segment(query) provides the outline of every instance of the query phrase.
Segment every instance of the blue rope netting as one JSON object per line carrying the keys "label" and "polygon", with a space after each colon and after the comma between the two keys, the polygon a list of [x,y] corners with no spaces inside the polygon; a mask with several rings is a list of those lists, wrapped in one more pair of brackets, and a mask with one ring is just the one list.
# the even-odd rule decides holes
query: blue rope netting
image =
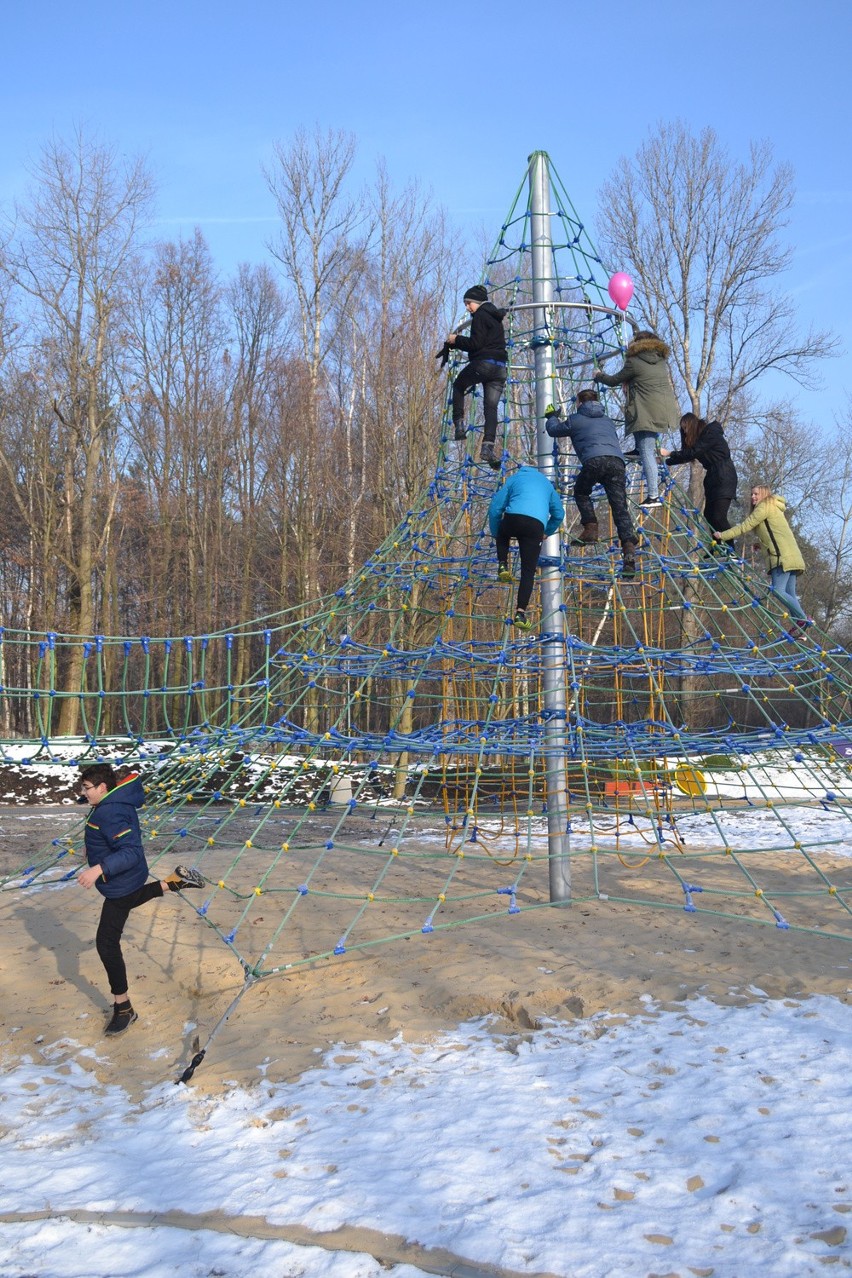
{"label": "blue rope netting", "polygon": [[[566,632],[519,634],[511,625],[515,587],[498,582],[486,510],[498,482],[534,451],[533,356],[546,341],[554,353],[553,401],[567,403],[595,365],[621,359],[628,336],[606,293],[607,274],[557,177],[551,173],[554,304],[544,328],[533,323],[529,211],[522,186],[486,267],[485,282],[498,304],[508,306],[510,369],[502,411],[505,454],[500,477],[476,460],[479,397],[470,397],[468,443],[452,442],[449,371],[436,468],[420,500],[350,581],[312,606],[288,609],[231,632],[179,637],[93,637],[84,641],[81,688],[69,691],[60,683],[75,636],[5,631],[0,637],[12,670],[17,647],[34,657],[30,684],[0,688],[7,703],[29,703],[34,738],[0,741],[0,759],[29,768],[52,763],[67,769],[101,758],[143,769],[150,792],[143,823],[152,866],[177,856],[200,867],[210,888],[198,912],[255,978],[353,948],[548,904],[544,772],[555,757],[564,771],[575,900],[602,898],[746,917],[849,937],[851,787],[846,744],[852,737],[849,654],[811,629],[796,629],[758,570],[714,548],[707,523],[663,467],[664,505],[643,513],[641,471],[630,464],[628,496],[641,533],[636,581],[621,580],[619,545],[606,519],[601,543],[574,548],[573,457],[553,446],[559,484],[568,512],[558,559]],[[55,882],[81,847],[77,829],[4,881],[9,889]],[[540,690],[556,644],[564,674],[566,708],[555,723]],[[59,705],[70,696],[79,703],[83,731],[74,743],[55,737]]]}

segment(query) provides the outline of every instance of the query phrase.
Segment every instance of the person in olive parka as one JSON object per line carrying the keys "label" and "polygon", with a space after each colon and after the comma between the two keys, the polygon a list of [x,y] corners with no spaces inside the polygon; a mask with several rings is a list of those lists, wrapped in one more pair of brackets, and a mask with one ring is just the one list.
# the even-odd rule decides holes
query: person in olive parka
{"label": "person in olive parka", "polygon": [[482,285],[475,285],[465,292],[463,302],[472,318],[469,335],[450,333],[445,341],[448,346],[468,353],[468,364],[456,378],[453,385],[452,406],[454,437],[459,442],[467,437],[464,422],[464,395],[478,383],[483,387],[484,437],[479,458],[495,469],[500,469],[500,454],[495,452],[498,418],[498,406],[507,379],[508,357],[502,320],[506,313],[505,309],[495,307],[489,300],[486,288]]}
{"label": "person in olive parka", "polygon": [[628,346],[622,368],[611,375],[598,370],[593,375],[593,380],[611,387],[625,386],[627,395],[624,414],[626,431],[633,436],[646,483],[646,496],[641,504],[644,509],[659,507],[659,477],[656,456],[656,438],[661,433],[675,429],[679,420],[680,412],[672,387],[667,361],[671,349],[654,332],[640,329]]}

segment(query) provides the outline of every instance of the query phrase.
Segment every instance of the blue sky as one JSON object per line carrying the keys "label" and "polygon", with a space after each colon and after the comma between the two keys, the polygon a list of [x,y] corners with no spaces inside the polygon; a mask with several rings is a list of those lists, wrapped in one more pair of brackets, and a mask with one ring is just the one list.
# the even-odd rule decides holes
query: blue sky
{"label": "blue sky", "polygon": [[[696,130],[711,124],[733,156],[745,155],[750,139],[768,138],[795,171],[798,195],[788,237],[796,252],[788,280],[803,323],[832,327],[852,353],[852,150],[849,126],[852,1],[792,0],[771,7],[766,0],[715,0],[711,6],[659,0],[652,7],[616,0],[605,3],[435,5],[325,0],[322,4],[177,0],[120,5],[89,0],[75,6],[51,1],[10,7],[4,21],[0,198],[4,203],[26,191],[28,164],[49,135],[68,136],[77,123],[131,153],[146,153],[159,185],[159,233],[170,238],[200,225],[222,270],[266,257],[265,243],[275,229],[273,206],[261,172],[276,140],[285,140],[301,125],[351,129],[359,141],[359,175],[367,178],[382,155],[396,184],[418,176],[462,229],[496,232],[520,182],[530,150],[547,149],[582,219],[593,225],[599,187],[624,155],[631,156],[656,122],[681,117]],[[797,397],[804,413],[824,421],[847,406],[846,356],[825,367],[826,389],[816,397]]]}

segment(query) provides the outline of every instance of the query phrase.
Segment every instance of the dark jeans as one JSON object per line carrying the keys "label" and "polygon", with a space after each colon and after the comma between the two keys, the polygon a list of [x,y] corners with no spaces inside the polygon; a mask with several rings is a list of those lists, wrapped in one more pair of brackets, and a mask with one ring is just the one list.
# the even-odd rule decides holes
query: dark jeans
{"label": "dark jeans", "polygon": [[636,541],[636,536],[628,510],[626,493],[625,476],[626,470],[624,461],[614,456],[601,456],[590,459],[583,464],[575,482],[574,496],[583,526],[597,522],[596,513],[590,494],[596,484],[601,484],[605,491],[621,543]]}
{"label": "dark jeans", "polygon": [[455,380],[452,395],[452,412],[454,426],[462,425],[464,418],[464,394],[478,383],[483,387],[484,425],[484,440],[492,443],[496,440],[498,406],[507,378],[507,367],[490,361],[475,360],[468,363]]}
{"label": "dark jeans", "polygon": [[104,898],[96,939],[97,952],[106,970],[111,991],[114,995],[126,993],[128,988],[126,969],[120,944],[122,933],[131,910],[153,899],[163,896],[163,890],[160,881],[147,883],[135,892],[118,898]]}
{"label": "dark jeans", "polygon": [[496,538],[496,543],[498,562],[501,566],[507,564],[511,538],[517,539],[520,554],[521,570],[517,600],[517,609],[525,611],[530,600],[541,547],[544,536],[544,526],[540,520],[521,514],[504,514]]}
{"label": "dark jeans", "polygon": [[720,532],[727,531],[731,526],[728,519],[728,512],[733,498],[718,496],[705,490],[705,505],[704,514],[707,521],[714,530]]}

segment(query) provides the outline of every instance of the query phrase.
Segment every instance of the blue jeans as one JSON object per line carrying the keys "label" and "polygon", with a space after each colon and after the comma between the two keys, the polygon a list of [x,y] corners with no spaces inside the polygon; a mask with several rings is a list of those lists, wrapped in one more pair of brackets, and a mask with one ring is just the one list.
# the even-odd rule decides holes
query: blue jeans
{"label": "blue jeans", "polygon": [[464,394],[477,384],[481,384],[483,389],[484,433],[484,441],[493,443],[496,439],[498,423],[498,406],[503,393],[507,378],[507,366],[488,360],[471,360],[454,381],[452,396],[452,412],[454,427],[462,425],[464,418]]}
{"label": "blue jeans", "polygon": [[646,483],[646,499],[657,499],[659,495],[659,478],[656,454],[656,433],[649,431],[634,431],[633,436]]}
{"label": "blue jeans", "polygon": [[806,619],[806,614],[802,608],[797,596],[796,578],[797,574],[793,572],[785,572],[781,567],[770,569],[770,582],[772,591],[786,604],[792,616],[802,620]]}

